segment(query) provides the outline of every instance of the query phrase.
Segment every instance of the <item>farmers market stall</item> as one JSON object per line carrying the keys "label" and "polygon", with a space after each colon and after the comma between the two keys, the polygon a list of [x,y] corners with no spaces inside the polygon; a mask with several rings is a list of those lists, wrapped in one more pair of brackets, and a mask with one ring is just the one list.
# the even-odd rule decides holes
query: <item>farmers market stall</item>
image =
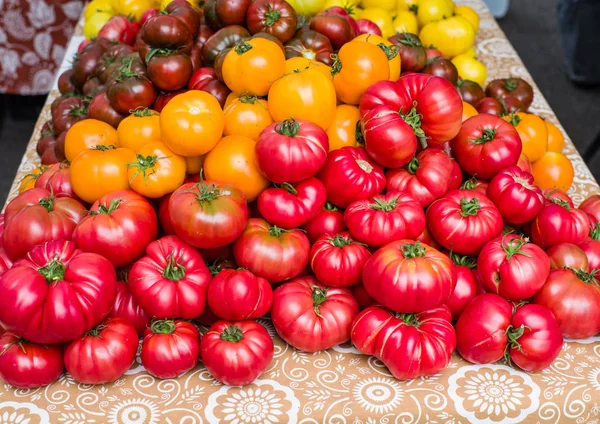
{"label": "farmers market stall", "polygon": [[[369,423],[385,422],[420,423],[494,422],[498,423],[537,422],[591,422],[600,419],[600,337],[565,342],[559,356],[550,367],[540,372],[528,373],[501,363],[481,365],[470,364],[454,353],[450,365],[441,374],[404,381],[395,379],[381,361],[361,353],[349,342],[315,354],[298,351],[279,338],[270,319],[261,318],[257,321],[264,325],[275,342],[274,357],[267,370],[256,381],[241,388],[226,386],[214,380],[201,362],[192,370],[177,378],[160,380],[146,373],[139,357],[126,374],[112,383],[97,385],[77,384],[67,372],[49,386],[35,389],[16,389],[5,383],[0,394],[0,420],[10,422],[55,423],[164,423],[238,422]],[[476,43],[477,56],[488,68],[488,80],[510,76],[523,78],[534,85],[534,101],[529,110],[560,127],[558,121],[513,48],[481,0],[461,0],[456,3],[470,5],[482,17]],[[567,136],[564,151],[575,169],[575,180],[568,193],[577,205],[600,188]],[[39,165],[36,147],[44,122],[50,118],[50,105],[58,94],[56,90],[51,93],[33,134],[9,195],[9,202],[17,195],[21,180]],[[81,22],[64,61],[69,61],[81,39]]]}

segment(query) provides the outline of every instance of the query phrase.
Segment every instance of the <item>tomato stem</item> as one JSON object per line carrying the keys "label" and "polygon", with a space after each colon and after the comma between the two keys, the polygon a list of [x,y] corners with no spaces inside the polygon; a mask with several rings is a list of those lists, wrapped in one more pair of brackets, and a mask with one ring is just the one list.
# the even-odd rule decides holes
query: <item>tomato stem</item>
{"label": "tomato stem", "polygon": [[327,290],[326,288],[313,285],[311,287],[312,291],[311,295],[313,302],[315,312],[317,316],[323,318],[320,312],[320,305],[324,303],[327,299]]}
{"label": "tomato stem", "polygon": [[268,11],[264,14],[265,19],[266,18],[264,22],[265,26],[269,27],[276,23],[280,18],[281,16],[281,11],[274,9],[269,3],[268,7]]}
{"label": "tomato stem", "polygon": [[326,211],[337,211],[339,210],[336,206],[331,203],[327,201],[323,209]]}
{"label": "tomato stem", "polygon": [[513,238],[506,242],[506,237],[511,233],[508,233],[503,236],[501,243],[502,248],[506,254],[506,261],[510,260],[514,255],[519,254],[528,257],[532,256],[522,251],[520,248],[528,242],[528,240],[519,237]]}
{"label": "tomato stem", "polygon": [[590,235],[589,235],[593,240],[600,241],[600,222],[596,222],[591,228]]}
{"label": "tomato stem", "polygon": [[275,237],[281,237],[281,235],[287,230],[276,226],[274,225],[269,228],[269,235]]}
{"label": "tomato stem", "polygon": [[458,266],[464,266],[470,269],[474,269],[476,266],[476,258],[471,256],[464,255],[460,255],[456,253],[451,251],[449,255],[454,264]]}
{"label": "tomato stem", "polygon": [[400,250],[402,251],[403,255],[406,259],[411,259],[419,257],[424,257],[426,253],[426,248],[422,246],[420,242],[416,241],[418,242],[413,243],[409,243],[400,245]]}
{"label": "tomato stem", "polygon": [[[413,4],[409,7],[409,11],[415,14],[418,13],[418,6],[417,4]],[[432,45],[431,47],[433,47]]]}
{"label": "tomato stem", "polygon": [[86,336],[97,337],[98,337],[100,333],[103,329],[108,328],[108,326],[107,326],[102,323],[96,327],[86,333]]}
{"label": "tomato stem", "polygon": [[424,148],[428,147],[427,146],[427,137],[421,127],[421,123],[422,115],[417,112],[416,105],[415,103],[408,113],[404,113],[402,107],[399,112],[399,113],[402,118],[413,130],[416,136]]}
{"label": "tomato stem", "polygon": [[460,187],[460,189],[469,190],[473,190],[477,187],[478,181],[476,177],[471,177],[463,183]]}
{"label": "tomato stem", "polygon": [[277,133],[288,137],[296,137],[300,130],[300,125],[294,118],[290,118],[280,123],[276,124],[275,128],[274,128]]}
{"label": "tomato stem", "polygon": [[340,72],[342,68],[342,63],[337,54],[332,54],[331,53],[330,58],[334,61],[331,67],[331,71],[330,72],[332,76],[334,76]]}
{"label": "tomato stem", "polygon": [[516,89],[517,87],[517,83],[514,78],[510,77],[505,79],[505,86],[508,91],[512,91]]}
{"label": "tomato stem", "polygon": [[407,170],[410,174],[415,175],[418,169],[419,169],[420,163],[419,159],[416,156],[407,164],[406,168]]}
{"label": "tomato stem", "polygon": [[87,115],[88,111],[87,107],[83,106],[76,106],[72,108],[69,113],[70,115],[75,117],[79,117]]}
{"label": "tomato stem", "polygon": [[416,314],[414,313],[396,313],[396,318],[402,320],[404,324],[410,326],[415,327],[419,327],[420,323]]}
{"label": "tomato stem", "polygon": [[119,205],[123,202],[123,200],[118,198],[113,198],[115,199],[112,199],[108,207],[108,208],[104,205],[100,204],[97,211],[91,210],[89,211],[89,215],[93,215],[92,216],[100,214],[105,214],[109,215],[113,212],[118,209]]}
{"label": "tomato stem", "polygon": [[153,320],[150,326],[151,331],[155,334],[171,334],[175,331],[176,327],[173,319],[169,319],[167,320]]}
{"label": "tomato stem", "polygon": [[243,330],[239,326],[235,325],[228,325],[223,331],[220,335],[220,338],[225,341],[237,343],[243,339]]}
{"label": "tomato stem", "polygon": [[399,49],[397,45],[393,44],[387,46],[383,43],[380,43],[376,45],[381,48],[384,53],[385,53],[388,60],[389,61],[397,57],[399,53]]}
{"label": "tomato stem", "polygon": [[338,234],[333,237],[329,237],[328,241],[331,245],[337,248],[342,248],[347,246],[353,243],[353,241],[350,237],[346,237],[342,235]]}
{"label": "tomato stem", "polygon": [[476,216],[481,207],[478,199],[476,198],[471,199],[470,201],[463,197],[460,202],[460,209],[459,214],[461,217]]}
{"label": "tomato stem", "polygon": [[220,259],[216,259],[212,264],[207,263],[208,268],[211,273],[213,277],[215,276],[225,269],[226,267],[224,266],[225,262]]}
{"label": "tomato stem", "polygon": [[290,194],[297,195],[297,191],[295,187],[292,184],[285,182],[278,186],[281,186],[279,187],[289,192]]}
{"label": "tomato stem", "polygon": [[54,197],[52,194],[48,197],[46,197],[39,200],[38,205],[44,207],[48,212],[52,212],[53,211],[54,203]]}
{"label": "tomato stem", "polygon": [[234,48],[235,52],[239,55],[241,55],[249,51],[253,48],[253,46],[247,42],[243,41],[243,42],[236,44]]}
{"label": "tomato stem", "polygon": [[[127,164],[127,168],[132,167],[136,167],[138,168],[134,173],[130,180],[130,184],[136,179],[140,172],[143,174],[143,178],[147,187],[148,183],[147,177],[155,172],[154,168],[159,160],[167,158],[165,157],[159,158],[155,155],[144,156],[140,154],[136,154],[137,162],[132,162]],[[150,169],[153,170],[148,174],[145,172]]]}
{"label": "tomato stem", "polygon": [[567,201],[551,196],[546,196],[546,200],[547,199],[553,203],[564,208],[568,210],[571,210],[571,206],[570,205]]}
{"label": "tomato stem", "polygon": [[239,97],[239,101],[242,103],[247,104],[254,104],[258,99],[258,97],[256,96],[243,95]]}
{"label": "tomato stem", "polygon": [[398,196],[394,196],[392,199],[386,202],[382,198],[378,197],[373,198],[374,203],[370,204],[369,207],[373,210],[380,210],[386,212],[390,212],[394,210],[397,206]]}
{"label": "tomato stem", "polygon": [[495,137],[497,133],[497,131],[494,127],[494,129],[487,129],[483,130],[482,135],[478,138],[471,140],[472,143],[477,145],[478,144],[484,144],[494,140]]}
{"label": "tomato stem", "polygon": [[175,259],[173,254],[170,254],[167,258],[167,264],[164,270],[162,276],[172,281],[179,281],[185,277],[186,273],[186,269],[184,265],[179,263],[178,260]]}
{"label": "tomato stem", "polygon": [[143,108],[141,106],[131,110],[128,112],[136,117],[145,117],[157,115],[157,114],[148,108],[147,107]]}
{"label": "tomato stem", "polygon": [[27,344],[31,344],[31,342],[21,337],[19,337],[14,341],[6,345],[4,349],[0,352],[0,356],[1,356],[7,352],[9,348],[15,345],[17,345],[21,348],[22,352],[26,354],[27,352],[24,345]]}
{"label": "tomato stem", "polygon": [[569,269],[576,275],[578,279],[584,282],[593,284],[597,286],[599,285],[597,279],[596,281],[596,276],[600,271],[600,269],[593,269],[592,271],[588,272],[585,271],[581,269],[571,268],[567,268]]}
{"label": "tomato stem", "polygon": [[[403,33],[397,33],[396,38],[398,42],[398,43],[412,47],[418,47],[422,46],[422,44],[418,38],[414,34],[406,32],[401,32]],[[405,38],[400,39],[397,37],[402,36]],[[416,8],[416,5],[412,5],[415,6]]]}
{"label": "tomato stem", "polygon": [[38,271],[46,280],[48,284],[56,283],[63,280],[66,268],[64,264],[56,258],[50,260],[45,266],[38,269]]}

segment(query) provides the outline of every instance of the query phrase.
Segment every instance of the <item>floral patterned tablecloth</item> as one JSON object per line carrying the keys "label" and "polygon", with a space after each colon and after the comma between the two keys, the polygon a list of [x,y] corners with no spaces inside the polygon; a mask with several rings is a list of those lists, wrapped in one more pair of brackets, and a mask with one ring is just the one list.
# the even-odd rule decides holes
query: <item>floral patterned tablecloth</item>
{"label": "floral patterned tablecloth", "polygon": [[[600,423],[600,337],[565,343],[560,356],[551,367],[540,373],[528,374],[501,364],[471,365],[455,354],[449,367],[442,374],[405,382],[395,380],[378,360],[358,353],[349,343],[315,354],[299,352],[278,338],[270,321],[261,320],[275,340],[275,356],[268,370],[254,384],[241,388],[223,386],[214,380],[201,364],[178,379],[159,381],[146,373],[138,359],[126,375],[112,383],[98,386],[78,384],[67,374],[52,385],[34,390],[19,390],[0,382],[0,423],[106,423],[147,424],[170,423],[343,423],[354,424],[467,423]],[[478,57],[487,64],[490,79],[509,75],[532,79],[514,50],[481,0],[463,0],[458,2],[474,7],[482,17],[477,46]],[[577,203],[600,189],[570,140],[564,149],[575,167],[575,181],[569,193]],[[9,198],[14,197],[21,177],[33,169],[37,162],[35,146],[42,122],[49,118],[49,103],[41,116],[20,168]],[[531,110],[558,124],[557,119],[536,86],[536,95]]]}

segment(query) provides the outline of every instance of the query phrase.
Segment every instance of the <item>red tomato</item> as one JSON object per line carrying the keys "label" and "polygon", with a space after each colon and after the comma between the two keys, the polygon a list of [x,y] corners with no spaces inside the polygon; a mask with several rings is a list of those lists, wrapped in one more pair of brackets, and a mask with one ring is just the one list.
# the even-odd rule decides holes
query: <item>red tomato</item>
{"label": "red tomato", "polygon": [[506,234],[487,243],[480,252],[477,263],[477,273],[486,292],[497,294],[508,300],[524,300],[533,296],[542,288],[550,272],[550,260],[544,251],[536,245],[517,235],[511,234]]}
{"label": "red tomato", "polygon": [[10,332],[4,332],[0,337],[0,378],[12,386],[21,389],[33,389],[51,384],[60,377],[64,369],[63,360],[63,346],[59,344],[50,345],[44,344],[35,344],[21,338]]}
{"label": "red tomato", "polygon": [[366,291],[363,284],[360,283],[349,288],[357,301],[359,305],[360,311],[366,308],[378,304],[370,296]]}
{"label": "red tomato", "polygon": [[398,191],[389,191],[385,194],[376,195],[369,199],[355,201],[347,208],[344,214],[344,219],[351,235],[358,241],[373,246],[381,246],[395,240],[404,239],[414,239],[422,233],[425,227],[425,215],[422,207],[409,193]]}
{"label": "red tomato", "polygon": [[462,169],[470,175],[487,180],[492,179],[498,172],[507,167],[516,165],[521,154],[522,144],[519,136],[515,128],[501,118],[494,115],[480,114],[466,120],[463,124],[461,129],[452,142],[452,151]]}
{"label": "red tomato", "polygon": [[581,248],[586,255],[588,260],[589,268],[592,269],[600,269],[600,241],[590,238],[579,244],[579,248]]}
{"label": "red tomato", "polygon": [[571,268],[579,269],[587,272],[590,269],[587,255],[581,248],[571,243],[560,243],[553,246],[549,249],[546,252],[550,262],[550,269]]}
{"label": "red tomato", "polygon": [[61,239],[69,241],[76,226],[86,214],[85,208],[77,201],[68,197],[62,198],[56,198],[46,189],[34,188],[20,194],[7,205],[5,212],[5,227],[2,235],[3,239],[2,244],[9,258],[15,260],[24,257],[33,247],[48,241]]}
{"label": "red tomato", "polygon": [[257,163],[261,171],[270,181],[280,184],[285,182],[292,183],[299,182],[314,175],[322,168],[325,163],[329,149],[328,137],[325,131],[317,125],[307,121],[290,119],[280,122],[276,122],[265,128],[259,136],[256,146]]}
{"label": "red tomato", "polygon": [[580,204],[579,208],[587,213],[591,217],[593,222],[600,222],[600,195],[596,194],[590,196],[586,199]]}
{"label": "red tomato", "polygon": [[[569,205],[569,207],[574,208],[574,204],[571,198],[567,194],[562,191],[558,189],[542,189],[545,199],[546,205],[554,203],[558,200],[558,201],[562,201]],[[558,202],[559,205],[562,202]]]}
{"label": "red tomato", "polygon": [[271,283],[281,282],[295,277],[305,268],[308,263],[310,248],[310,244],[305,234],[299,229],[285,230],[278,227],[269,225],[264,219],[252,218],[248,221],[246,228],[243,233],[234,244],[234,253],[235,259],[239,266],[247,269],[255,275],[266,279]]}
{"label": "red tomato", "polygon": [[35,187],[43,188],[54,194],[55,198],[66,197],[70,197],[80,201],[80,200],[75,194],[71,186],[69,165],[66,163],[56,163],[51,165],[38,176],[35,181]]}
{"label": "red tomato", "polygon": [[464,310],[470,302],[472,300],[483,291],[480,287],[476,277],[474,269],[476,265],[475,259],[467,256],[462,256],[451,253],[450,256],[453,261],[453,270],[455,278],[455,286],[453,292],[445,303],[449,308],[451,312],[453,321],[458,320]]}
{"label": "red tomato", "polygon": [[489,183],[485,181],[478,179],[475,177],[471,177],[463,183],[460,187],[460,189],[467,190],[472,190],[485,195],[487,194],[487,188],[489,187]]}
{"label": "red tomato", "polygon": [[201,180],[199,183],[187,183],[178,188],[170,197],[168,209],[171,224],[175,234],[185,242],[195,247],[202,248],[215,248],[224,246],[232,242],[242,234],[248,218],[248,209],[244,194],[233,185]]}
{"label": "red tomato", "polygon": [[85,253],[76,249],[74,242],[58,240],[44,243],[33,248],[26,257],[0,276],[0,323],[7,330],[12,331],[35,343],[63,343],[80,337],[99,324],[108,314],[113,305],[116,293],[116,272],[108,260],[94,253]]}
{"label": "red tomato", "polygon": [[271,315],[275,328],[282,339],[297,349],[307,352],[315,352],[325,350],[350,339],[351,323],[360,310],[358,304],[348,288],[327,288],[312,277],[299,277],[284,284],[275,290]]}
{"label": "red tomato", "polygon": [[267,221],[276,226],[288,229],[298,227],[304,224],[319,214],[325,205],[327,196],[325,187],[321,181],[313,177],[310,177],[302,181],[294,184],[284,183],[280,187],[268,188],[261,193],[257,200],[258,209],[260,213]]}
{"label": "red tomato", "polygon": [[410,194],[420,203],[422,207],[426,207],[435,200],[441,197],[448,191],[454,171],[454,167],[453,162],[450,158],[443,150],[436,148],[429,148],[422,151],[409,162],[405,169],[390,170],[386,174],[387,183],[386,190],[405,191]]}
{"label": "red tomato", "polygon": [[344,220],[343,212],[327,201],[325,205],[318,215],[304,224],[303,227],[310,242],[314,244],[319,237],[325,234],[336,234],[345,230],[347,230]]}
{"label": "red tomato", "polygon": [[265,371],[273,359],[274,351],[273,341],[265,327],[252,320],[235,322],[219,321],[212,325],[204,335],[201,342],[201,355],[203,363],[212,376],[221,383],[232,386],[243,386],[251,383]]}
{"label": "red tomato", "polygon": [[547,307],[553,313],[557,320],[563,336],[573,339],[581,339],[594,336],[600,332],[600,289],[599,282],[593,272],[589,273],[581,270],[564,268],[552,270],[544,286],[534,297],[534,302]]}
{"label": "red tomato", "polygon": [[131,293],[128,283],[128,272],[123,269],[118,271],[119,280],[117,283],[117,292],[112,310],[109,314],[108,317],[122,318],[134,326],[137,332],[138,336],[143,336],[146,329],[150,324],[150,318],[146,312],[141,308]]}
{"label": "red tomato", "polygon": [[143,256],[146,246],[156,238],[158,227],[156,213],[151,203],[140,195],[130,190],[118,190],[110,193],[97,200],[92,206],[88,215],[81,220],[75,229],[72,237],[78,248],[84,251],[98,254],[106,258],[116,267],[121,267],[129,264]]}
{"label": "red tomato", "polygon": [[427,211],[427,224],[437,242],[447,249],[462,255],[476,255],[486,243],[501,234],[503,226],[502,217],[494,204],[484,195],[474,191],[466,190],[453,190],[440,199],[431,204]]}
{"label": "red tomato", "polygon": [[441,250],[442,248],[433,237],[427,225],[425,225],[425,227],[423,231],[415,240],[425,244],[438,250]]}
{"label": "red tomato", "polygon": [[114,381],[120,377],[128,370],[135,359],[139,343],[137,331],[129,322],[121,318],[110,318],[89,332],[81,338],[75,340],[66,346],[64,357],[66,370],[77,382],[85,384],[102,384]]}
{"label": "red tomato", "polygon": [[347,287],[355,285],[361,282],[363,265],[371,255],[369,251],[364,245],[357,243],[351,238],[349,233],[345,232],[337,234],[327,234],[323,235],[313,244],[310,255],[310,265],[317,279],[324,284],[331,287]]}
{"label": "red tomato", "polygon": [[273,292],[269,283],[266,279],[256,276],[247,270],[224,269],[215,276],[209,286],[208,291],[208,305],[215,315],[223,319],[230,321],[238,321],[248,319],[256,319],[266,314],[270,309],[273,298]]}
{"label": "red tomato", "polygon": [[368,355],[372,355],[381,360],[395,378],[402,380],[407,380],[436,374],[447,368],[456,345],[456,336],[451,323],[451,313],[447,306],[442,306],[419,313],[403,313],[399,314],[379,306],[372,306],[364,310],[357,316],[352,325],[352,341],[359,351]]}
{"label": "red tomato", "polygon": [[362,276],[364,286],[371,297],[381,304],[394,311],[421,312],[440,306],[447,301],[454,288],[454,284],[452,272],[452,262],[449,258],[430,246],[410,240],[399,240],[390,243],[377,250],[367,261],[364,266]]}
{"label": "red tomato", "polygon": [[139,304],[151,317],[161,319],[181,317],[185,319],[191,319],[201,314],[206,305],[206,294],[212,277],[200,253],[187,244],[183,242],[175,236],[166,236],[149,244],[146,249],[146,256],[134,263],[129,274],[129,285],[134,298]]}
{"label": "red tomato", "polygon": [[552,198],[551,203],[546,205],[534,220],[531,227],[531,235],[533,242],[545,249],[547,249],[559,243],[569,243],[578,244],[584,241],[589,235],[590,221],[589,216],[582,210],[573,208],[565,201]]}
{"label": "red tomato", "polygon": [[200,355],[200,335],[196,327],[187,321],[179,320],[155,320],[147,330],[142,342],[141,357],[142,364],[148,373],[158,378],[164,379],[175,378],[195,367]]}
{"label": "red tomato", "polygon": [[337,207],[345,208],[355,201],[369,198],[383,191],[385,186],[385,177],[383,168],[372,160],[367,154],[364,148],[347,146],[329,153],[325,164],[317,176],[324,184],[327,191],[327,199]]}
{"label": "red tomato", "polygon": [[487,189],[487,196],[496,206],[504,219],[511,224],[522,224],[531,221],[537,216],[544,206],[545,200],[542,192],[540,188],[534,185],[534,180],[532,175],[523,171],[516,166],[511,166],[500,171],[491,181]]}
{"label": "red tomato", "polygon": [[461,184],[462,184],[463,178],[462,170],[455,159],[452,159],[453,170],[452,171],[449,182],[448,187],[449,190],[453,189],[457,189],[460,188]]}

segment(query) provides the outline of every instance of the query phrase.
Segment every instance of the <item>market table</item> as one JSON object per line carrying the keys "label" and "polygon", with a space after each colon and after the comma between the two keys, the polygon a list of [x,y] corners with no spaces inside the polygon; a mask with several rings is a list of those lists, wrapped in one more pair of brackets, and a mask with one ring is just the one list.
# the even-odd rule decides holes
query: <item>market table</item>
{"label": "market table", "polygon": [[[405,382],[394,379],[380,361],[361,354],[348,343],[314,355],[300,352],[280,340],[269,319],[260,319],[275,340],[275,355],[270,367],[256,382],[243,388],[228,387],[216,382],[201,364],[177,379],[159,381],[146,373],[138,358],[126,375],[111,384],[94,386],[78,384],[66,373],[50,386],[33,390],[15,389],[4,383],[0,395],[0,422],[19,423],[200,423],[204,422],[259,423],[275,422],[284,423],[447,423],[472,422],[476,423],[559,422],[596,423],[600,421],[600,337],[565,343],[559,358],[544,372],[528,374],[502,364],[471,365],[455,354],[449,367],[441,374]],[[481,0],[463,0],[456,3],[471,5],[481,16],[481,26],[477,38],[477,55],[488,67],[489,79],[512,75],[524,78],[534,86],[535,98],[531,110],[554,123],[558,121],[513,48]],[[600,189],[571,141],[567,137],[565,152],[575,167],[575,180],[569,192],[576,204]],[[42,123],[50,117],[50,104],[57,94],[54,90],[50,95],[38,122],[10,193],[9,200],[16,195],[20,179],[35,168],[38,162],[35,147]],[[77,35],[72,41],[70,51],[77,48]]]}

